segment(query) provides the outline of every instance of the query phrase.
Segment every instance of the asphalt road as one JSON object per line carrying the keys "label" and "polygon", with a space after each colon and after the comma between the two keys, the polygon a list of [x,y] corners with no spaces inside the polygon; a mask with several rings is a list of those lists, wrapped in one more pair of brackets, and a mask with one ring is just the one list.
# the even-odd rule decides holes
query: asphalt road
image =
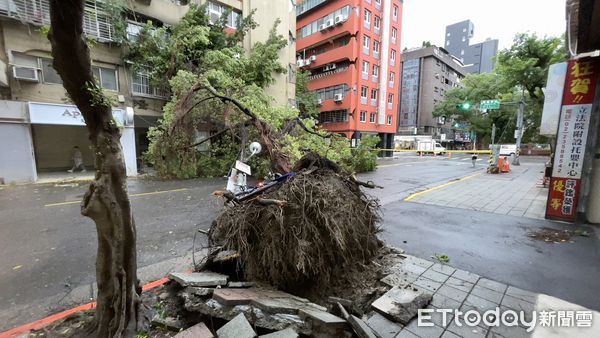
{"label": "asphalt road", "polygon": [[[359,176],[361,180],[371,180],[385,188],[368,191],[381,199],[384,210],[384,240],[422,258],[427,258],[436,251],[451,255],[451,263],[479,274],[535,291],[557,295],[596,309],[600,308],[598,287],[591,282],[600,278],[597,266],[590,264],[599,260],[597,236],[555,250],[532,242],[524,234],[527,227],[545,225],[544,221],[531,222],[513,217],[465,210],[448,210],[438,206],[401,202],[404,198],[415,192],[484,170],[485,158],[477,162],[477,167],[472,169],[469,155],[459,155],[451,160],[444,157],[419,157],[404,153],[394,160],[382,160],[377,171]],[[79,202],[87,186],[26,185],[0,188],[0,331],[34,320],[59,309],[56,301],[79,287],[91,285],[95,279],[96,231],[92,221],[79,215]],[[224,188],[225,179],[166,181],[130,180],[129,187],[138,236],[138,265],[140,269],[175,258],[190,255],[193,235],[197,228],[207,228],[223,203],[210,195],[211,191]],[[596,290],[595,298],[584,296]],[[578,259],[582,269],[576,272]]]}

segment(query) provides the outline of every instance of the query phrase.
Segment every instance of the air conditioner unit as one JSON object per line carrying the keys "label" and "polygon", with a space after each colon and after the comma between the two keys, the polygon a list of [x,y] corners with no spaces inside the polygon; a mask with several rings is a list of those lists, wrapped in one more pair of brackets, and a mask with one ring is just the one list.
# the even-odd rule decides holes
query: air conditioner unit
{"label": "air conditioner unit", "polygon": [[316,55],[311,55],[313,56],[310,56],[308,60],[309,62],[313,62],[316,61],[317,57]]}
{"label": "air conditioner unit", "polygon": [[16,79],[34,82],[39,82],[38,71],[36,68],[19,66],[13,66],[13,77]]}
{"label": "air conditioner unit", "polygon": [[338,15],[337,17],[336,15],[334,22],[335,20],[335,24],[340,24],[347,20],[346,19],[343,15]]}
{"label": "air conditioner unit", "polygon": [[303,67],[304,65],[304,61],[303,59],[299,59],[298,61],[297,59],[297,66],[299,67]]}
{"label": "air conditioner unit", "polygon": [[330,27],[333,26],[334,22],[333,24],[333,19],[330,19],[326,21],[325,24],[326,27]]}
{"label": "air conditioner unit", "polygon": [[330,64],[327,64],[324,68],[323,70],[326,71],[328,71],[336,69],[336,64],[334,63]]}
{"label": "air conditioner unit", "polygon": [[326,30],[328,26],[325,25],[327,24],[323,24],[319,26],[319,30],[321,31],[325,31]]}
{"label": "air conditioner unit", "polygon": [[337,102],[341,102],[343,99],[343,95],[341,94],[335,94],[334,97],[334,101]]}

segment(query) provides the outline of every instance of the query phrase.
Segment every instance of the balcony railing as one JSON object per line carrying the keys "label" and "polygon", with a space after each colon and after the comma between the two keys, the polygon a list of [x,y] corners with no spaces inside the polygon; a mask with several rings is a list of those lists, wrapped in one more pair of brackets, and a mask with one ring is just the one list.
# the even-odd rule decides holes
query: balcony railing
{"label": "balcony railing", "polygon": [[[39,26],[50,26],[50,9],[49,0],[0,0],[0,16],[11,18],[19,21],[23,23],[27,23]],[[94,37],[102,41],[110,41],[114,40],[114,30],[107,14],[104,10],[105,3],[100,0],[88,0],[85,2],[83,27],[85,34],[89,37]]]}
{"label": "balcony railing", "polygon": [[328,76],[346,71],[349,67],[347,66],[343,67],[336,68],[335,70],[334,70],[318,74],[309,76],[309,79],[310,81],[322,78]]}

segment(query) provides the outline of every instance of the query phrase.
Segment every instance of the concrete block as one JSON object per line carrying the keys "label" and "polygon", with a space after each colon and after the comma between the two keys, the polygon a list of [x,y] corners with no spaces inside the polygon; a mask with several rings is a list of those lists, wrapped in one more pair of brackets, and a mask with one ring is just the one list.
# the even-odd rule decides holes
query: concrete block
{"label": "concrete block", "polygon": [[204,323],[201,322],[185,330],[180,332],[176,335],[175,334],[174,338],[214,338],[214,335],[212,333]]}
{"label": "concrete block", "polygon": [[411,319],[417,315],[418,309],[424,308],[431,302],[432,298],[431,293],[420,291],[416,291],[412,289],[403,289],[396,287],[394,287],[381,297],[372,303],[372,307],[381,314],[405,325],[408,324]]}
{"label": "concrete block", "polygon": [[259,336],[259,337],[264,338],[295,338],[299,337],[298,333],[293,329],[292,328],[288,328],[283,330],[264,335]]}
{"label": "concrete block", "polygon": [[367,321],[367,325],[376,333],[378,337],[383,338],[392,338],[396,336],[402,329],[402,325],[401,325],[386,318],[380,314],[375,312]]}
{"label": "concrete block", "polygon": [[[275,314],[279,313],[288,314],[298,314],[300,309],[307,306],[307,304],[296,300],[291,298],[260,298],[251,300],[251,304],[267,313]],[[319,308],[314,310],[320,310]]]}
{"label": "concrete block", "polygon": [[191,273],[170,273],[168,277],[183,286],[194,286],[198,287],[217,286],[222,286],[227,284],[228,277],[225,275],[212,272],[195,272]]}
{"label": "concrete block", "polygon": [[254,282],[239,281],[237,282],[229,282],[227,285],[227,287],[232,288],[249,288],[253,286],[254,286]]}
{"label": "concrete block", "polygon": [[259,298],[260,295],[252,289],[238,289],[223,288],[219,289],[215,289],[213,293],[212,298],[217,301],[221,304],[229,306],[244,305],[248,304],[253,300]]}
{"label": "concrete block", "polygon": [[310,319],[316,322],[321,325],[329,327],[343,327],[347,326],[347,322],[345,320],[327,312],[306,307],[299,310],[299,316],[303,319]]}
{"label": "concrete block", "polygon": [[246,319],[243,313],[240,313],[217,331],[217,336],[220,338],[253,338],[257,336],[250,324]]}

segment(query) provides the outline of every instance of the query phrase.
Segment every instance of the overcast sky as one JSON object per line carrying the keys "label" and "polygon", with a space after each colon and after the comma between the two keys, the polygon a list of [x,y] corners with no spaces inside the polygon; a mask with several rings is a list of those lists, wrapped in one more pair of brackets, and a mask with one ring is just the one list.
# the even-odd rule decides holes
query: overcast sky
{"label": "overcast sky", "polygon": [[420,47],[423,41],[428,41],[438,46],[443,46],[446,25],[469,19],[474,23],[474,35],[471,40],[471,44],[483,41],[487,38],[495,38],[499,40],[499,49],[509,48],[516,33],[530,31],[539,35],[558,36],[565,32],[565,0],[404,0],[403,11],[402,38],[401,42],[402,48]]}

